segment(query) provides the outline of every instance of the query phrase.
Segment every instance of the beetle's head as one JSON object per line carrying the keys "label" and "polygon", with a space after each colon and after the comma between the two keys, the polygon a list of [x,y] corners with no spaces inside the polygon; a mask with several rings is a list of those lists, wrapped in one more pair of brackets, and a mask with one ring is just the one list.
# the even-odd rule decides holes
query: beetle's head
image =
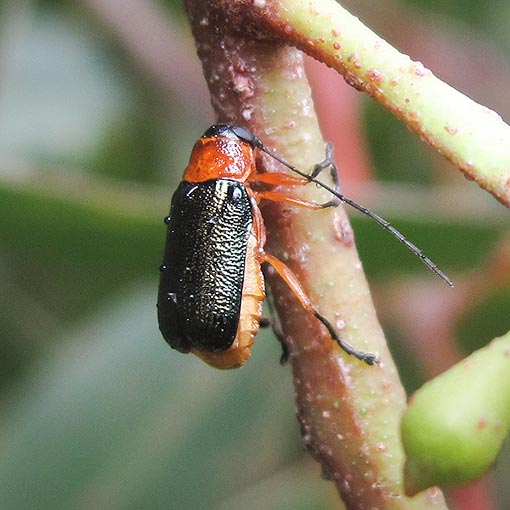
{"label": "beetle's head", "polygon": [[258,148],[262,147],[262,143],[260,139],[244,128],[237,126],[225,124],[215,124],[208,128],[201,138],[216,137],[226,137],[244,141],[251,145],[254,148],[258,147]]}

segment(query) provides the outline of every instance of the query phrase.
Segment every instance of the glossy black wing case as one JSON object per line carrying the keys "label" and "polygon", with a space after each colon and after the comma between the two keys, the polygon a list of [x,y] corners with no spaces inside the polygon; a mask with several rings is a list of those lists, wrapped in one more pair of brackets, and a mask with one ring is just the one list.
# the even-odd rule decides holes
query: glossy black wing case
{"label": "glossy black wing case", "polygon": [[252,228],[252,206],[245,187],[239,182],[226,179],[218,179],[197,183],[181,182],[173,197],[168,224],[166,243],[161,271],[158,298],[158,315],[159,327],[166,341],[174,348],[187,353],[192,346],[205,351],[220,351],[228,349],[235,338],[239,321],[248,237]]}

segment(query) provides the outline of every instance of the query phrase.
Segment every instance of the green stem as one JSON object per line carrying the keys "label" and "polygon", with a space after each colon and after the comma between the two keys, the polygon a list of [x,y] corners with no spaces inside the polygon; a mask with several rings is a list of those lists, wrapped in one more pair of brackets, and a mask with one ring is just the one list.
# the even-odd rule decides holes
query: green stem
{"label": "green stem", "polygon": [[333,0],[316,0],[304,2],[300,0],[222,0],[217,3],[234,16],[250,20],[253,30],[260,30],[298,48],[341,73],[349,84],[375,98],[464,173],[467,178],[475,181],[509,208],[510,202],[510,128],[497,113],[475,102],[440,80],[419,62],[413,61],[386,42]]}
{"label": "green stem", "polygon": [[[341,351],[315,318],[303,310],[288,288],[279,278],[268,271],[275,305],[288,343],[295,385],[299,419],[305,443],[322,466],[324,473],[334,481],[348,509],[415,510],[446,509],[441,493],[435,489],[408,499],[403,493],[402,478],[403,454],[399,434],[400,418],[405,409],[406,399],[377,318],[354,244],[352,230],[342,208],[313,212],[279,204],[263,204],[263,213],[268,231],[267,251],[281,259],[295,272],[317,308],[341,330],[342,337],[358,349],[378,353],[382,365],[370,368]],[[246,31],[243,22],[246,18],[230,17],[222,2],[187,0],[186,4],[211,96],[219,121],[240,124],[247,127],[261,138],[266,145],[300,168],[308,169],[323,158],[324,146],[317,122],[300,52],[276,41]],[[313,185],[288,190],[289,194],[307,200],[326,201],[327,195]],[[262,155],[259,163],[267,171],[282,169],[269,158]]]}

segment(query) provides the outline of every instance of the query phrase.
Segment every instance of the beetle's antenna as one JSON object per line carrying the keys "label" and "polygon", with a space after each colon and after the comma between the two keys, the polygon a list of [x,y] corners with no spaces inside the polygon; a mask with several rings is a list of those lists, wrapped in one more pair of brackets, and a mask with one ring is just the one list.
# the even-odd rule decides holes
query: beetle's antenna
{"label": "beetle's antenna", "polygon": [[[276,154],[271,152],[261,143],[255,146],[288,168],[292,171],[308,180],[309,182],[313,182],[320,186],[338,198],[341,202],[345,203],[366,215],[392,234],[410,250],[420,258],[424,264],[438,276],[444,280],[451,287],[453,287],[453,283],[449,277],[428,257],[414,244],[408,240],[405,236],[390,224],[389,222],[367,208],[348,198],[324,183],[316,179],[313,174],[309,175],[292,165]],[[331,165],[335,165],[331,160]]]}

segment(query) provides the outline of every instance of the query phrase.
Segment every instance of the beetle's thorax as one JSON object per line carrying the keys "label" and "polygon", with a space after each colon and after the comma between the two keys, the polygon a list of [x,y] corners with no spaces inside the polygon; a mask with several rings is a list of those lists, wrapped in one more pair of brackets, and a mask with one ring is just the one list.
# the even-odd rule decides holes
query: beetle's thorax
{"label": "beetle's thorax", "polygon": [[251,174],[255,172],[255,159],[253,147],[245,141],[222,137],[208,137],[204,138],[200,138],[194,146],[191,154],[190,161],[184,173],[183,179],[189,182],[201,182],[213,179],[223,178],[232,179],[241,182],[245,182]]}

